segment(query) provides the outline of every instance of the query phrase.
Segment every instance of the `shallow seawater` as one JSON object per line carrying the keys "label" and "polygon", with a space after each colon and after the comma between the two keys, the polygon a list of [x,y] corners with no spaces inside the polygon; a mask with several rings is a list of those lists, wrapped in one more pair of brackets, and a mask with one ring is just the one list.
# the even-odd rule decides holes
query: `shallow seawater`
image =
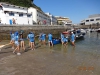
{"label": "shallow seawater", "polygon": [[[77,52],[82,51],[83,52],[87,51],[88,52],[97,52],[99,55],[100,51],[100,34],[99,32],[97,37],[97,32],[93,32],[91,33],[87,33],[84,37],[84,38],[76,40],[75,43],[76,47],[75,48],[71,45],[70,41],[68,44],[66,48],[66,50],[70,51],[71,50],[75,50]],[[55,45],[53,49],[56,51],[61,51],[62,48],[65,48],[60,44],[56,45]]]}
{"label": "shallow seawater", "polygon": [[[67,63],[72,63],[74,67],[75,66],[81,67],[81,70],[86,70],[95,72],[94,73],[93,75],[97,73],[97,75],[100,74],[99,70],[100,72],[100,33],[95,32],[89,33],[91,32],[88,32],[83,39],[76,40],[75,45],[77,46],[74,48],[69,41],[69,43],[68,43],[67,47],[62,46],[61,44],[55,45],[53,49],[54,51],[59,53],[65,56],[67,61],[68,60],[70,59],[71,60]],[[74,64],[71,62],[75,62]],[[90,69],[91,68],[93,69]]]}

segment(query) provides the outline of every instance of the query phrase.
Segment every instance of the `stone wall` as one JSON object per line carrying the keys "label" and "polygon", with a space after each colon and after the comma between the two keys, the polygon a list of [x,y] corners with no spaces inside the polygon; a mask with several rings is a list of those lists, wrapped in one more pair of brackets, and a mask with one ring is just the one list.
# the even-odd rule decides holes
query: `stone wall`
{"label": "stone wall", "polygon": [[53,35],[58,34],[59,34],[67,29],[63,26],[59,25],[50,26],[49,24],[48,26],[44,25],[0,25],[0,39],[4,40],[9,39],[10,39],[10,31],[15,31],[13,32],[18,31],[20,31],[18,32],[23,31],[24,32],[24,36],[25,38],[30,31],[35,33],[35,35],[37,35],[42,32],[46,33],[44,34],[52,33]]}
{"label": "stone wall", "polygon": [[87,28],[100,28],[100,25],[96,26],[98,25],[82,25],[74,26],[70,26],[56,25],[47,25],[49,26],[45,25],[0,25],[0,39],[5,39],[3,40],[8,39],[10,39],[10,34],[9,36],[11,30],[12,31],[19,31],[20,33],[21,30],[24,31],[24,36],[25,38],[30,31],[35,33],[35,35],[37,35],[42,32],[46,33],[44,34],[52,33],[54,35],[59,34],[67,29],[76,28],[84,28],[82,29]]}

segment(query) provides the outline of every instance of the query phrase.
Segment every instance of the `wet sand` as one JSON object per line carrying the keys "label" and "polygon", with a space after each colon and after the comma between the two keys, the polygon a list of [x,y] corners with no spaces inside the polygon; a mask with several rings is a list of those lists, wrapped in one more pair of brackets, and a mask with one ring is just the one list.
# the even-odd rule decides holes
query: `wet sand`
{"label": "wet sand", "polygon": [[[95,46],[92,42],[90,45],[89,39],[90,37],[89,38],[85,38],[85,40],[77,41],[76,44],[76,48],[72,47],[70,43],[68,45],[66,48],[60,45],[56,45],[52,48],[50,48],[47,46],[39,46],[33,51],[27,48],[28,51],[27,52],[23,52],[21,49],[22,55],[18,56],[12,53],[13,49],[12,50],[10,46],[8,46],[2,49],[2,51],[0,53],[0,75],[100,75],[100,47],[100,43],[98,42],[95,43],[95,41],[96,40],[90,40],[90,41],[94,42],[95,44]],[[3,40],[3,44],[8,42],[9,41],[4,42]],[[91,39],[95,38],[93,37],[93,35]],[[88,36],[89,35],[85,36],[88,37]],[[97,40],[100,41],[100,39]],[[87,41],[89,42],[86,42]]]}

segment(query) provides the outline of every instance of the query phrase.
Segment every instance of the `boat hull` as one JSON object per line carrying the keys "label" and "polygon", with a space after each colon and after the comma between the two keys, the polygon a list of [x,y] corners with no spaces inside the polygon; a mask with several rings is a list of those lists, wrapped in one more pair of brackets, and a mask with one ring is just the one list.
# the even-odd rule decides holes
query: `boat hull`
{"label": "boat hull", "polygon": [[100,30],[97,30],[98,33],[100,33]]}
{"label": "boat hull", "polygon": [[53,45],[60,44],[61,43],[61,39],[54,39],[52,40],[53,44]]}
{"label": "boat hull", "polygon": [[84,38],[84,35],[81,35],[77,37],[76,35],[76,40],[83,38]]}

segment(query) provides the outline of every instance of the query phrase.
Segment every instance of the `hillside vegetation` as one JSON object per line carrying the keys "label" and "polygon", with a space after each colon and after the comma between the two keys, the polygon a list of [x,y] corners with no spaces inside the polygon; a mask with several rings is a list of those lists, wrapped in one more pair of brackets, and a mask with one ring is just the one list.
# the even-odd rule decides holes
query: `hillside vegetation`
{"label": "hillside vegetation", "polygon": [[0,0],[0,2],[10,3],[11,4],[24,7],[33,7],[38,9],[42,11],[40,7],[36,6],[33,2],[33,0]]}

